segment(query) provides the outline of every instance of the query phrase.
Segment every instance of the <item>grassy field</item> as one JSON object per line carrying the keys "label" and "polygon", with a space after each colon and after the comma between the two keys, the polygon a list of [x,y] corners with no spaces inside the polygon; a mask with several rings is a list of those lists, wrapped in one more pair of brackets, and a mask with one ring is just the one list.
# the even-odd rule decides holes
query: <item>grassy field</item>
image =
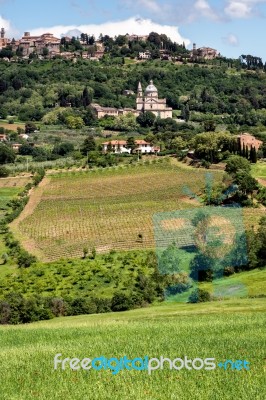
{"label": "grassy field", "polygon": [[[265,337],[265,299],[239,299],[239,300],[191,305],[174,303],[122,313],[61,318],[50,321],[15,327],[0,327],[1,387],[1,400],[48,400],[89,399],[100,400],[107,399],[120,400],[124,399],[153,400],[177,399],[184,400],[230,400],[236,398],[243,400],[265,400],[263,367],[265,358],[263,349]],[[227,359],[236,360],[246,360],[250,362],[250,370],[226,370],[218,368],[212,371],[200,370],[169,370],[167,362],[164,370],[155,370],[149,375],[147,371],[120,371],[117,375],[113,375],[110,370],[96,371],[71,371],[68,365],[65,370],[54,370],[54,355],[62,353],[62,358],[91,358],[103,356],[120,358],[126,356],[130,359],[137,357],[167,357],[171,359],[188,357],[189,359],[210,357],[215,359],[216,364]]]}
{"label": "grassy field", "polygon": [[[37,255],[41,259],[46,261],[70,257],[81,257],[84,247],[96,248],[97,252],[107,252],[111,249],[121,250],[134,249],[154,248],[153,226],[152,219],[153,215],[158,212],[184,209],[199,206],[199,202],[184,195],[184,185],[188,185],[192,192],[199,192],[200,188],[204,189],[205,171],[193,169],[182,165],[176,166],[165,162],[146,165],[111,168],[105,170],[65,173],[49,176],[43,181],[41,186],[34,191],[30,201],[18,221],[12,224],[17,236],[28,250]],[[223,173],[215,172],[215,179],[221,179]]]}
{"label": "grassy field", "polygon": [[252,175],[256,178],[262,178],[266,179],[266,162],[259,162],[256,164],[252,165]]}

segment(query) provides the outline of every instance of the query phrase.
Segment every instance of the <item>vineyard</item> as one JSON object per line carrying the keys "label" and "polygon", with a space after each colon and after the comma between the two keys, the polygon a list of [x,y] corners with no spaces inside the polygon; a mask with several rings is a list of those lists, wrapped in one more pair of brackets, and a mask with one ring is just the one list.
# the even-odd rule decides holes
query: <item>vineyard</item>
{"label": "vineyard", "polygon": [[[186,167],[182,165],[173,165],[167,162],[162,162],[152,162],[141,165],[133,165],[86,171],[64,172],[51,175],[44,184],[33,192],[31,199],[18,221],[13,226],[16,234],[26,249],[35,254],[43,261],[51,261],[63,258],[70,258],[81,257],[85,248],[90,252],[94,247],[99,254],[113,250],[148,249],[155,248],[153,219],[154,213],[186,209],[200,206],[197,200],[187,195],[188,189],[192,193],[201,194],[205,184],[205,171]],[[214,181],[222,180],[222,173],[218,171],[214,173]]]}
{"label": "vineyard", "polygon": [[198,203],[184,195],[183,190],[184,181],[192,191],[198,192],[200,187],[204,188],[204,171],[173,166],[165,161],[144,165],[111,168],[102,170],[93,170],[81,172],[63,172],[50,176],[46,184],[36,189],[31,196],[31,201],[22,214],[19,222],[14,224],[14,228],[20,240],[29,251],[38,253],[39,257],[46,261],[70,257],[78,257],[82,256],[84,248],[95,248],[97,252],[106,252],[112,249],[120,250],[154,248],[153,226],[152,219],[154,213],[198,206]]}

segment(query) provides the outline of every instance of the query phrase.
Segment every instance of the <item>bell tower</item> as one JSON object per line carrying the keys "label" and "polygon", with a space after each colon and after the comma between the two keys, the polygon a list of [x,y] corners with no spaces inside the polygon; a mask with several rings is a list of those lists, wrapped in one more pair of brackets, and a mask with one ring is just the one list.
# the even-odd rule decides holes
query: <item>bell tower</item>
{"label": "bell tower", "polygon": [[143,93],[141,82],[139,82],[137,92],[137,97],[136,102],[137,110],[139,111],[143,111],[144,104]]}
{"label": "bell tower", "polygon": [[3,28],[1,28],[1,39],[4,39],[5,37],[5,29]]}

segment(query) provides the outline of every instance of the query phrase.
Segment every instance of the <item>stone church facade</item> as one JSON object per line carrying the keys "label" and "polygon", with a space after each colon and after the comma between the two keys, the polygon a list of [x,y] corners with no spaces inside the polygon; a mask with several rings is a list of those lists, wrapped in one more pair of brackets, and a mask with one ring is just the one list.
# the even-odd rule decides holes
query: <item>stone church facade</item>
{"label": "stone church facade", "polygon": [[114,108],[110,107],[103,107],[98,104],[91,104],[96,114],[98,119],[102,118],[106,115],[111,116],[115,116],[124,115],[129,113],[133,113],[136,117],[142,113],[149,111],[153,113],[155,116],[163,119],[168,118],[172,118],[172,108],[168,107],[167,108],[166,99],[159,99],[158,92],[157,88],[154,85],[152,80],[147,87],[143,93],[141,82],[139,82],[137,93],[136,104],[136,109],[127,108],[121,109]]}
{"label": "stone church facade", "polygon": [[157,117],[159,117],[163,119],[168,118],[172,118],[172,108],[168,107],[167,108],[166,99],[159,99],[158,92],[157,88],[154,85],[151,79],[150,83],[145,90],[143,94],[143,92],[141,83],[139,82],[136,102],[138,114],[141,112],[145,112],[149,111],[153,113]]}

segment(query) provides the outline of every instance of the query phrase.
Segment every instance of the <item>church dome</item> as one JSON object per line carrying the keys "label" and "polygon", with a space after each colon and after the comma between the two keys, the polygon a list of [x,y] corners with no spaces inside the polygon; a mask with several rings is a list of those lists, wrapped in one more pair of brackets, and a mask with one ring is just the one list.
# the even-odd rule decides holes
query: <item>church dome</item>
{"label": "church dome", "polygon": [[158,94],[158,90],[157,89],[154,85],[152,80],[151,80],[149,85],[147,87],[145,91],[145,95],[151,94],[154,93]]}

